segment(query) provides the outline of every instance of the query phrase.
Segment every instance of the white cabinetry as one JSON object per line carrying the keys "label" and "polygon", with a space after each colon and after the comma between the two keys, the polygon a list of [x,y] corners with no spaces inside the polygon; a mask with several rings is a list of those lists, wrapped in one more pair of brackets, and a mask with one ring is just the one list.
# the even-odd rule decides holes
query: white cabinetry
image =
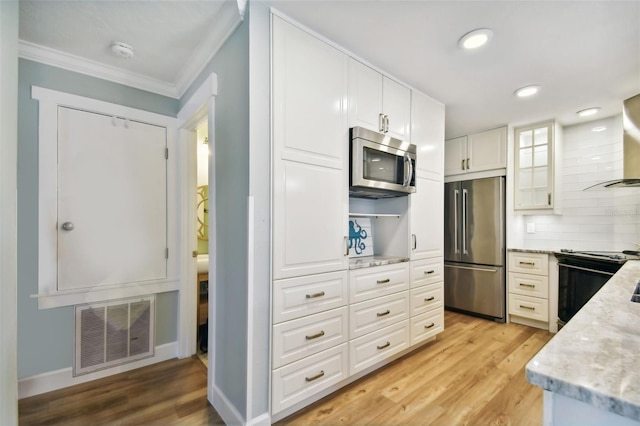
{"label": "white cabinetry", "polygon": [[411,93],[410,89],[355,60],[350,58],[349,63],[349,127],[357,126],[364,127],[377,132],[386,133],[395,138],[410,141],[411,111]]}
{"label": "white cabinetry", "polygon": [[549,262],[548,255],[543,253],[511,252],[508,255],[508,308],[510,321],[544,329],[549,329]]}
{"label": "white cabinetry", "polygon": [[444,234],[444,185],[442,181],[427,179],[418,177],[416,180],[417,192],[410,195],[411,235],[411,258],[412,260],[443,256]]}
{"label": "white cabinetry", "polygon": [[448,140],[445,144],[445,170],[444,172],[446,176],[493,170],[500,170],[504,173],[507,163],[507,127],[498,128]]}
{"label": "white cabinetry", "polygon": [[411,94],[411,142],[417,146],[417,162],[416,166],[419,176],[436,180],[443,181],[444,153],[444,135],[445,109],[444,105],[419,92],[413,91]]}
{"label": "white cabinetry", "polygon": [[416,261],[411,261],[410,336],[412,346],[433,337],[444,330],[444,318],[443,257]]}
{"label": "white cabinetry", "polygon": [[557,190],[561,173],[556,173],[561,165],[561,157],[560,153],[561,139],[560,127],[556,122],[550,121],[515,129],[515,159],[514,180],[515,184],[514,205],[514,210],[554,210],[558,213],[559,207],[557,196]]}
{"label": "white cabinetry", "polygon": [[273,17],[273,172],[273,274],[276,279],[347,269],[346,240],[347,236],[348,198],[347,178],[348,136],[346,106],[347,88],[347,55],[278,18]]}

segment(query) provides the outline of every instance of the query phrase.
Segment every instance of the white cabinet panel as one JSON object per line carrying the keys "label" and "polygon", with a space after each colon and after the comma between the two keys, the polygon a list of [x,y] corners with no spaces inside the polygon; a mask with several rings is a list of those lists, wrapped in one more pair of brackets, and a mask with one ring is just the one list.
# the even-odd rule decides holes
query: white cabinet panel
{"label": "white cabinet panel", "polygon": [[549,280],[548,276],[516,273],[510,272],[508,281],[509,283],[509,292],[530,296],[544,298],[548,298],[549,290]]}
{"label": "white cabinet panel", "polygon": [[414,90],[411,95],[411,142],[417,146],[417,162],[418,176],[424,177],[436,180],[442,180],[444,171],[444,147],[445,109],[444,105]]}
{"label": "white cabinet panel", "polygon": [[466,172],[467,144],[467,135],[453,139],[447,140],[445,143],[445,159],[444,172],[445,176],[461,174]]}
{"label": "white cabinet panel", "polygon": [[443,258],[432,258],[434,259],[418,260],[411,260],[411,288],[415,288],[429,284],[432,284],[443,281],[444,277],[444,265]]}
{"label": "white cabinet panel", "polygon": [[388,78],[383,77],[383,112],[388,118],[388,134],[399,139],[408,141],[410,138],[411,112],[411,91],[406,87]]}
{"label": "white cabinet panel", "polygon": [[494,129],[474,134],[468,136],[468,159],[469,157],[468,171],[479,171],[506,168],[507,138],[507,130],[505,126],[500,128]]}
{"label": "white cabinet panel", "polygon": [[347,341],[348,337],[348,308],[344,307],[329,311],[278,324],[273,327],[273,368],[277,368]]}
{"label": "white cabinet panel", "polygon": [[165,155],[167,137],[166,128],[80,110],[58,107],[58,191],[57,195],[58,217],[58,290],[65,290],[164,279],[167,275],[167,162]]}
{"label": "white cabinet panel", "polygon": [[349,335],[351,339],[359,337],[381,328],[408,318],[410,306],[409,293],[406,291],[403,292],[378,298],[355,304],[350,305],[350,318]]}
{"label": "white cabinet panel", "polygon": [[444,309],[439,309],[415,317],[411,319],[411,345],[416,344],[435,335],[444,330]]}
{"label": "white cabinet panel", "polygon": [[430,179],[416,178],[417,192],[410,195],[411,236],[411,259],[420,259],[436,257],[442,257],[444,248],[444,185],[442,181],[435,181]]}
{"label": "white cabinet panel", "polygon": [[443,282],[426,286],[411,290],[410,312],[412,317],[438,308],[439,311],[443,311],[444,301]]}
{"label": "white cabinet panel", "polygon": [[509,272],[517,272],[529,274],[548,275],[548,255],[542,253],[511,252],[508,257],[509,266]]}
{"label": "white cabinet panel", "polygon": [[509,293],[509,312],[510,314],[545,322],[549,322],[548,313],[548,300],[542,298],[519,295],[520,294]]}
{"label": "white cabinet panel", "polygon": [[350,274],[349,286],[350,290],[350,304],[409,289],[410,285],[410,278],[409,265],[406,261],[402,263],[352,270]]}
{"label": "white cabinet panel", "polygon": [[273,286],[273,324],[347,305],[348,301],[348,271],[341,271],[324,274],[318,274],[274,281]]}
{"label": "white cabinet panel", "polygon": [[350,366],[350,374],[354,374],[368,367],[386,359],[399,352],[409,347],[410,333],[408,321],[403,321],[351,341],[349,342],[350,352],[349,362]]}
{"label": "white cabinet panel", "polygon": [[347,378],[349,374],[348,353],[348,344],[343,344],[306,358],[273,371],[272,380],[273,389],[272,398],[272,412],[276,413],[305,399],[312,396],[318,392]]}
{"label": "white cabinet panel", "polygon": [[277,17],[273,17],[273,130],[275,159],[286,159],[342,169],[346,166],[346,155],[348,143],[347,106],[347,89],[348,77],[347,56],[340,51]]}
{"label": "white cabinet panel", "polygon": [[286,161],[279,161],[274,164],[274,188],[273,245],[274,279],[278,279],[348,269],[348,258],[346,249],[348,206],[346,182],[343,170]]}

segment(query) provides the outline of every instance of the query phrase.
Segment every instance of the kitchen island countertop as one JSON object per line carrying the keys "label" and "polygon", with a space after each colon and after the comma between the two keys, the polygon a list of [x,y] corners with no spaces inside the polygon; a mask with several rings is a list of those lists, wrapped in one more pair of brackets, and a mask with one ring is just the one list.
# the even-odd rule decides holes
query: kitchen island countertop
{"label": "kitchen island countertop", "polygon": [[640,422],[640,369],[637,364],[640,351],[640,303],[630,302],[631,296],[640,277],[640,261],[632,260],[624,265],[527,365],[526,375],[529,382],[544,389],[585,403],[600,409],[615,413]]}

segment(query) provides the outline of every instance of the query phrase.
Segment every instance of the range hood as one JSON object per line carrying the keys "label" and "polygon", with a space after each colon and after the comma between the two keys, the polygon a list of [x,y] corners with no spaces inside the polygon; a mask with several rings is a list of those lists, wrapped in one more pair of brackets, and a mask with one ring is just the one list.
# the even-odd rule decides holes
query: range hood
{"label": "range hood", "polygon": [[618,179],[600,183],[585,189],[585,190],[603,188],[637,187],[640,188],[640,94],[635,96],[624,101],[623,108],[623,160],[624,164],[623,175],[623,179]]}

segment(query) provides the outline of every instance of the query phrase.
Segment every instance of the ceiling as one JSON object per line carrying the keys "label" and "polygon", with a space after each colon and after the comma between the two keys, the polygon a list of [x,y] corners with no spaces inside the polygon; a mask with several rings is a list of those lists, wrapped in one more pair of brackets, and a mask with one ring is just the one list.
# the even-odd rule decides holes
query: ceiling
{"label": "ceiling", "polygon": [[[446,137],[450,138],[507,124],[518,125],[554,118],[565,126],[583,121],[575,112],[595,105],[602,108],[597,118],[620,114],[623,100],[640,92],[640,1],[512,1],[290,0],[267,0],[263,2],[348,50],[362,60],[446,104]],[[167,94],[176,98],[209,59],[216,42],[211,39],[230,9],[245,2],[236,0],[73,1],[20,0],[20,38],[25,49],[45,47],[158,82],[172,88]],[[490,28],[493,32],[491,43],[475,52],[462,51],[456,44],[462,35],[475,28]],[[122,41],[132,45],[137,53],[132,59],[123,60],[110,55],[109,46],[112,41]],[[541,85],[541,93],[529,99],[518,99],[513,94],[515,89],[530,84]]]}

